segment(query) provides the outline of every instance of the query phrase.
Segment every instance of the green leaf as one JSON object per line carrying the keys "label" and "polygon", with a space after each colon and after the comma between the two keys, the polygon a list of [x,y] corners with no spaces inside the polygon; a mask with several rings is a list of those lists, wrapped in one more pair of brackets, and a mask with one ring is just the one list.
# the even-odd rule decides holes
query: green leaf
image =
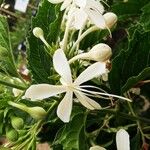
{"label": "green leaf", "polygon": [[86,143],[85,130],[84,132],[85,124],[86,114],[81,109],[75,108],[75,112],[72,113],[72,117],[71,121],[62,128],[61,129],[57,135],[56,140],[55,138],[54,144],[57,145],[61,144],[63,146],[63,150],[87,150]]}
{"label": "green leaf", "polygon": [[140,81],[144,80],[149,77],[150,77],[150,67],[145,68],[142,72],[141,71],[139,75],[135,76],[129,78],[126,83],[122,88],[122,93],[123,93],[135,85]]}
{"label": "green leaf", "polygon": [[134,15],[136,16],[140,14],[141,14],[141,9],[145,4],[149,2],[149,0],[137,0],[139,1],[135,0],[129,0],[126,2],[122,2],[124,1],[114,3],[114,5],[112,5],[111,11],[115,13],[116,13],[119,18],[120,19],[124,19],[124,18],[128,19],[130,16],[134,16]]}
{"label": "green leaf", "polygon": [[145,30],[146,31],[150,31],[150,18],[149,20],[150,16],[150,3],[149,3],[143,7],[142,10],[143,11],[140,22],[141,22],[142,25]]}
{"label": "green leaf", "polygon": [[7,21],[5,17],[0,15],[0,71],[11,74],[11,75],[16,77],[18,76],[17,69],[16,69],[13,55],[11,46],[10,39],[9,31]]}
{"label": "green leaf", "polygon": [[131,150],[140,150],[141,146],[141,136],[139,130],[136,135],[131,139],[131,145],[130,143],[131,147]]}
{"label": "green leaf", "polygon": [[[32,20],[32,26],[30,34],[28,38],[29,45],[28,56],[28,61],[29,67],[32,73],[33,77],[34,80],[39,83],[49,83],[50,81],[50,79],[48,79],[51,74],[50,68],[52,67],[52,59],[49,54],[47,54],[45,50],[46,48],[43,43],[32,34],[32,31],[34,27],[39,27],[43,29],[45,38],[50,45],[53,43],[51,42],[55,43],[59,32],[61,22],[62,12],[56,13],[57,9],[58,10],[57,6],[55,7],[56,6],[52,4],[46,0],[42,0],[44,1],[41,1],[37,15]],[[55,35],[55,39],[54,37]]]}
{"label": "green leaf", "polygon": [[[114,59],[112,62],[112,69],[109,75],[109,81],[111,89],[114,93],[121,94],[121,92],[124,92],[136,84],[135,81],[139,82],[139,80],[147,78],[149,75],[150,74],[146,74],[144,71],[145,68],[149,67],[150,63],[150,48],[149,50],[150,45],[149,40],[150,42],[150,32],[145,33],[141,33],[137,30],[136,30],[131,39],[130,41],[129,39],[129,45],[127,50],[122,50],[118,56],[114,58]],[[137,79],[132,78],[133,76],[137,76]],[[121,88],[123,88],[122,91],[121,90]],[[127,79],[131,78],[130,79],[130,80]]]}

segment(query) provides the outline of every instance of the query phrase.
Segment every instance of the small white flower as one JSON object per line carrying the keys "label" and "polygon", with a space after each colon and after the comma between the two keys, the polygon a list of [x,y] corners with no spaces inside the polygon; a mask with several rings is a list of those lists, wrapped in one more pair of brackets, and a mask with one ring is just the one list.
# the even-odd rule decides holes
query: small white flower
{"label": "small white flower", "polygon": [[75,27],[77,29],[81,29],[84,25],[88,19],[94,24],[98,27],[104,29],[102,28],[106,28],[105,20],[102,14],[104,13],[104,8],[103,6],[99,1],[95,0],[74,0],[74,5],[75,3],[76,7],[73,12],[71,9],[72,14],[74,21],[73,19],[72,26]]}
{"label": "small white flower", "polygon": [[117,132],[116,137],[117,150],[130,150],[130,145],[129,136],[128,132],[127,132],[123,129],[121,129]]}
{"label": "small white flower", "polygon": [[56,51],[53,57],[53,61],[54,67],[56,71],[61,77],[60,82],[61,80],[62,85],[57,85],[43,84],[33,85],[28,88],[25,94],[26,99],[27,98],[31,98],[32,100],[48,98],[49,97],[66,92],[66,93],[63,99],[58,106],[57,110],[57,114],[60,119],[65,122],[69,122],[72,108],[73,100],[73,92],[81,104],[85,106],[87,108],[92,110],[95,109],[100,109],[101,107],[98,103],[92,100],[91,98],[87,97],[85,93],[83,93],[84,89],[82,89],[80,85],[85,82],[90,80],[93,78],[105,73],[105,63],[97,62],[90,66],[80,74],[74,82],[73,81],[69,64],[66,57],[64,53],[61,49],[60,49]]}
{"label": "small white flower", "polygon": [[88,150],[106,150],[106,149],[100,146],[96,145],[89,148],[91,149]]}

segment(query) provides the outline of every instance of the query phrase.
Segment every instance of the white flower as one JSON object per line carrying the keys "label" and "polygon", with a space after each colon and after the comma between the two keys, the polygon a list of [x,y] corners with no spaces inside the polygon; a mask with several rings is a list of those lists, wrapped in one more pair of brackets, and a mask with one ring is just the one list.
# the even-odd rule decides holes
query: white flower
{"label": "white flower", "polygon": [[[65,122],[69,122],[72,108],[73,100],[73,93],[74,93],[80,103],[90,110],[99,109],[101,108],[101,106],[90,98],[86,96],[86,94],[82,92],[88,92],[87,90],[80,88],[83,86],[79,86],[83,83],[92,79],[93,78],[105,73],[105,63],[97,62],[90,66],[80,74],[74,82],[73,81],[69,64],[66,57],[64,53],[61,49],[60,49],[55,52],[55,53],[53,57],[53,61],[54,67],[56,71],[61,77],[60,82],[61,80],[62,85],[57,85],[43,84],[33,85],[28,88],[25,94],[25,98],[30,98],[31,100],[42,99],[57,95],[66,92],[66,93],[63,99],[58,106],[57,110],[57,114],[60,119]],[[107,95],[109,94],[104,93]]]}
{"label": "white flower", "polygon": [[117,150],[130,150],[130,146],[129,135],[124,129],[121,129],[117,132],[116,137]]}
{"label": "white flower", "polygon": [[49,2],[55,4],[62,3],[63,1],[63,4],[61,6],[61,11],[65,9],[69,6],[71,5],[69,4],[71,4],[73,0],[48,0]]}
{"label": "white flower", "polygon": [[95,0],[74,0],[74,3],[76,6],[73,12],[71,9],[73,19],[72,26],[76,28],[77,29],[81,29],[84,25],[88,19],[94,24],[98,27],[104,29],[102,28],[106,28],[105,20],[102,14],[104,13],[104,8],[102,4],[99,1]]}
{"label": "white flower", "polygon": [[88,150],[106,150],[106,149],[100,146],[96,145],[89,148],[91,149]]}

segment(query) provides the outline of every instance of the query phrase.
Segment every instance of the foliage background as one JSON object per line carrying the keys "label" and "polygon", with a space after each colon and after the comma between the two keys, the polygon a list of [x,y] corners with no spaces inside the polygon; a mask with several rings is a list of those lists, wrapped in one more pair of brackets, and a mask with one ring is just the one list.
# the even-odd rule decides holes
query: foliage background
{"label": "foliage background", "polygon": [[[1,56],[0,63],[0,83],[2,83],[0,94],[0,98],[1,104],[0,109],[0,117],[1,121],[0,126],[0,131],[1,135],[5,135],[5,128],[6,124],[10,124],[10,114],[14,114],[25,119],[25,126],[23,130],[27,131],[32,128],[34,124],[36,124],[35,120],[25,113],[14,109],[8,105],[7,101],[12,100],[17,102],[19,101],[29,106],[40,106],[47,110],[49,115],[41,126],[41,130],[34,140],[39,142],[48,141],[54,150],[87,150],[94,143],[105,147],[109,150],[116,149],[115,140],[115,136],[118,129],[123,128],[129,131],[131,143],[131,150],[138,150],[142,149],[147,150],[150,143],[150,130],[149,126],[150,122],[149,116],[150,112],[150,83],[144,82],[150,80],[150,8],[150,4],[149,0],[130,0],[126,1],[120,0],[109,0],[108,3],[110,7],[106,6],[107,10],[116,13],[118,17],[118,21],[117,25],[112,32],[112,37],[111,39],[106,31],[92,33],[83,40],[80,47],[86,51],[88,47],[100,42],[103,42],[107,44],[112,48],[113,54],[111,59],[112,63],[111,70],[108,83],[102,82],[98,79],[91,81],[91,85],[96,85],[104,88],[107,92],[120,95],[124,94],[128,95],[131,88],[136,87],[141,89],[140,95],[136,95],[130,92],[130,95],[133,100],[131,104],[121,101],[115,101],[114,105],[109,109],[90,112],[77,104],[73,109],[71,122],[67,124],[62,123],[56,116],[55,111],[56,113],[57,104],[50,112],[49,110],[53,103],[53,98],[38,102],[31,102],[26,100],[14,99],[10,88],[18,84],[18,88],[23,89],[27,88],[23,81],[19,85],[17,81],[14,77],[20,78],[23,80],[18,73],[16,67],[19,63],[17,59],[15,60],[13,56],[13,51],[15,46],[16,37],[20,38],[18,33],[22,32],[19,26],[17,27],[19,31],[12,34],[10,34],[5,18],[1,16],[0,21],[0,52]],[[31,28],[27,35],[27,56],[28,66],[32,80],[29,84],[36,83],[55,83],[52,69],[52,59],[45,51],[46,48],[40,40],[33,36],[32,29],[37,26],[43,29],[45,38],[51,46],[51,52],[58,48],[57,37],[61,35],[60,26],[63,13],[58,10],[60,6],[51,4],[46,0],[41,0],[38,11],[35,17],[32,18]],[[109,102],[102,100],[100,102],[102,106],[108,106]],[[6,54],[2,57],[1,50],[5,48]],[[11,79],[15,80],[12,83]],[[84,69],[79,67],[78,69]]]}

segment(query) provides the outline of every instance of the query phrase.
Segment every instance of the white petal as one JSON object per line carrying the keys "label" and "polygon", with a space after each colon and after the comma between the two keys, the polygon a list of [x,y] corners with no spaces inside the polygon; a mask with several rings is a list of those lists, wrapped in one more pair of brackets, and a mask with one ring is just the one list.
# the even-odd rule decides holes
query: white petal
{"label": "white petal", "polygon": [[78,7],[83,8],[86,6],[86,1],[88,0],[74,0],[74,2]]}
{"label": "white petal", "polygon": [[79,92],[74,92],[76,96],[82,105],[91,110],[97,109],[101,109],[101,106],[96,102],[90,98],[85,95],[83,94],[85,93]]}
{"label": "white petal", "polygon": [[53,4],[57,4],[63,2],[65,0],[48,0],[49,2]]}
{"label": "white petal", "polygon": [[73,94],[72,92],[67,92],[65,96],[58,106],[57,111],[57,116],[64,122],[69,122],[72,109],[73,99],[72,100]]}
{"label": "white petal", "polygon": [[104,12],[104,9],[103,5],[99,2],[95,0],[86,0],[86,7],[87,9],[91,9],[96,11],[100,13],[101,14],[105,13]]}
{"label": "white petal", "polygon": [[106,150],[106,149],[100,146],[96,145],[89,148],[91,149],[88,150]]}
{"label": "white petal", "polygon": [[75,81],[74,84],[79,85],[96,77],[105,73],[106,71],[106,64],[102,62],[97,62],[95,63],[90,66],[79,75]]}
{"label": "white petal", "polygon": [[69,84],[72,83],[72,79],[70,67],[66,57],[63,51],[64,50],[58,49],[54,54],[53,58],[53,62],[54,68],[56,71],[62,78],[65,82]]}
{"label": "white petal", "polygon": [[89,9],[87,10],[88,9],[85,10],[89,17],[91,22],[97,26],[98,27],[102,29],[105,29],[106,27],[106,23],[104,18],[102,14],[97,11]]}
{"label": "white petal", "polygon": [[25,95],[24,97],[26,98],[30,98],[31,100],[44,99],[49,97],[54,96],[58,94],[62,93],[66,91],[65,87],[61,85],[62,86],[56,85],[57,86],[46,84],[39,84],[35,85],[32,85],[26,90]]}
{"label": "white petal", "polygon": [[61,6],[61,11],[65,9],[71,4],[72,0],[64,0],[63,4]]}
{"label": "white petal", "polygon": [[74,12],[75,17],[74,15],[75,18],[74,23],[74,27],[77,29],[81,29],[87,20],[88,16],[87,15],[83,9],[78,9],[77,7],[76,12]]}
{"label": "white petal", "polygon": [[130,150],[130,146],[129,135],[124,129],[121,129],[117,132],[116,137],[117,150]]}

